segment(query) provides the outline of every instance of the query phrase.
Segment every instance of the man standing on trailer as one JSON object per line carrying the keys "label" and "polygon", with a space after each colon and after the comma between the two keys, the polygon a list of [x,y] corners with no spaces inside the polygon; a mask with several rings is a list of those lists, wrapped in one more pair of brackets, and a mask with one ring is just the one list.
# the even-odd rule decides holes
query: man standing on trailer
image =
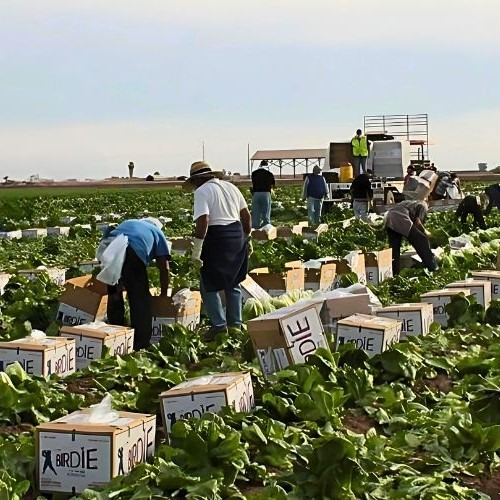
{"label": "man standing on trailer", "polygon": [[[194,189],[194,202],[195,238],[191,258],[194,265],[200,269],[200,289],[204,306],[210,322],[210,328],[207,339],[213,339],[217,333],[227,332],[228,327],[240,328],[242,324],[242,298],[240,284],[246,277],[248,266],[248,257],[252,250],[249,235],[251,231],[251,217],[246,202],[238,188],[231,183],[223,180],[223,173],[212,170],[209,164],[203,161],[197,161],[191,165],[190,176],[184,183],[184,189]],[[225,311],[222,304],[220,293],[223,290],[225,295]]]}
{"label": "man standing on trailer", "polygon": [[369,155],[369,142],[366,137],[363,133],[361,129],[358,129],[355,136],[351,140],[352,149],[352,153],[354,158],[354,173],[355,177],[362,173],[366,173],[366,167],[367,159]]}

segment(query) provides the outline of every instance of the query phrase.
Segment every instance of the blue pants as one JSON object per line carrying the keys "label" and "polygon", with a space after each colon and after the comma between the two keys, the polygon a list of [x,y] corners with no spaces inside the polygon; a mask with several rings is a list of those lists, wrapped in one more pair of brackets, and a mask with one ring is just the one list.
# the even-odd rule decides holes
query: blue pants
{"label": "blue pants", "polygon": [[319,199],[311,197],[307,197],[308,222],[313,225],[319,225],[320,221],[323,199]]}
{"label": "blue pants", "polygon": [[270,224],[271,206],[271,193],[267,192],[254,192],[252,199],[251,211],[252,217],[252,228],[258,229],[265,225]]}
{"label": "blue pants", "polygon": [[225,311],[222,303],[219,291],[206,291],[201,280],[200,287],[201,294],[204,307],[212,328],[223,330],[228,326],[233,326],[237,327],[241,326],[243,322],[242,317],[242,297],[240,285],[224,291],[226,303]]}

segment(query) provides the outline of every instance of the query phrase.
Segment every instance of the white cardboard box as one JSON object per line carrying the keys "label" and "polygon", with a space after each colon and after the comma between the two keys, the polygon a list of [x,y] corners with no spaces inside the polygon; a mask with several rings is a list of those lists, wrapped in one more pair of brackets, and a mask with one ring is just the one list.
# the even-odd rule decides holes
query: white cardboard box
{"label": "white cardboard box", "polygon": [[383,317],[359,314],[355,314],[346,318],[339,320],[337,328],[336,348],[346,343],[353,343],[358,349],[362,349],[370,358],[387,350],[392,345],[400,340],[400,336],[402,323],[396,320]]}
{"label": "white cardboard box", "polygon": [[62,326],[58,333],[62,337],[75,339],[76,343],[76,369],[81,370],[88,366],[93,360],[102,358],[104,346],[108,348],[112,356],[129,354],[133,350],[134,334],[134,329],[126,327],[106,324],[100,324],[91,323],[73,327],[67,326]]}
{"label": "white cardboard box", "polygon": [[291,365],[305,362],[310,355],[315,353],[319,346],[328,349],[328,344],[325,337],[322,324],[319,315],[317,305],[313,303],[303,304],[298,303],[292,306],[280,309],[251,320],[247,322],[248,332],[251,338],[264,375],[268,376]]}
{"label": "white cardboard box", "polygon": [[320,315],[325,332],[332,334],[336,334],[338,321],[354,314],[371,314],[370,296],[366,293],[362,294],[346,294],[340,295],[338,291],[329,291],[322,296],[324,303]]}
{"label": "white cardboard box", "polygon": [[64,285],[65,281],[66,271],[65,269],[53,268],[49,268],[45,269],[37,269],[19,270],[18,274],[27,278],[30,280],[33,280],[40,276],[41,274],[46,273],[50,278],[55,283],[60,286]]}
{"label": "white cardboard box", "polygon": [[492,300],[500,300],[500,271],[496,270],[484,270],[482,271],[473,271],[468,274],[474,279],[490,281],[491,285],[491,296]]}
{"label": "white cardboard box", "polygon": [[3,295],[5,288],[9,281],[12,275],[7,273],[0,273],[0,295]]}
{"label": "white cardboard box", "polygon": [[[173,301],[172,297],[166,296],[152,296],[152,334],[151,343],[155,344],[161,341],[163,326],[177,323],[185,326],[192,331],[199,325],[201,317],[201,296],[199,291],[190,291],[187,301],[182,305],[176,305]],[[152,293],[156,292],[153,288]]]}
{"label": "white cardboard box", "polygon": [[69,235],[70,227],[66,226],[56,226],[52,227],[48,227],[47,230],[47,236],[67,236]]}
{"label": "white cardboard box", "polygon": [[35,431],[36,445],[37,486],[40,491],[59,493],[78,493],[87,488],[96,488],[106,485],[113,477],[129,474],[133,467],[155,454],[156,415],[151,415],[119,412],[119,418],[107,423],[88,423],[88,410],[80,410],[52,422],[44,423],[38,426]]}
{"label": "white cardboard box", "polygon": [[0,238],[9,239],[20,239],[22,236],[22,231],[20,230],[13,230],[11,231],[6,231],[0,232]]}
{"label": "white cardboard box", "polygon": [[242,294],[242,298],[244,302],[249,298],[253,298],[264,301],[267,301],[271,299],[271,297],[251,276],[247,275],[246,279],[240,283]]}
{"label": "white cardboard box", "polygon": [[65,376],[75,372],[75,363],[76,349],[75,340],[56,337],[46,337],[39,339],[35,339],[30,337],[20,339],[8,342],[0,342],[0,370],[3,371],[11,364],[18,362],[28,375],[49,376],[54,373],[60,376]]}
{"label": "white cardboard box", "polygon": [[31,229],[26,229],[22,230],[22,237],[25,238],[37,238],[47,236],[47,229],[45,228],[29,228]]}
{"label": "white cardboard box", "polygon": [[489,281],[485,280],[480,280],[470,278],[472,279],[460,280],[446,285],[446,288],[452,289],[455,288],[465,288],[470,289],[471,295],[475,297],[477,303],[481,304],[485,309],[488,308],[491,301],[491,285]]}
{"label": "white cardboard box", "polygon": [[392,249],[389,248],[375,252],[370,252],[365,254],[366,278],[366,282],[374,285],[379,285],[388,278],[392,277]]}
{"label": "white cardboard box", "polygon": [[429,333],[430,326],[434,320],[433,313],[433,306],[429,303],[404,303],[381,308],[377,308],[373,311],[376,315],[398,320],[402,322],[401,339],[404,339],[410,336],[423,336]]}
{"label": "white cardboard box", "polygon": [[61,296],[57,313],[56,320],[61,322],[64,325],[74,326],[95,321],[101,321],[106,317],[107,301],[107,288],[105,284],[95,279],[88,275],[68,280],[64,286],[65,288]]}
{"label": "white cardboard box", "polygon": [[193,417],[198,418],[205,413],[218,413],[224,406],[232,406],[236,411],[249,412],[255,405],[251,376],[249,372],[233,372],[231,373],[221,373],[197,377],[183,382],[160,395],[161,410],[165,429],[170,433],[172,426],[176,421]]}
{"label": "white cardboard box", "polygon": [[462,289],[460,288],[446,289],[441,290],[431,291],[421,295],[421,302],[426,302],[432,304],[433,310],[434,321],[445,327],[448,325],[448,318],[444,307],[451,302],[452,297],[461,293],[465,295],[470,295],[470,289]]}
{"label": "white cardboard box", "polygon": [[336,277],[334,285],[334,288],[339,288],[341,277],[343,274],[354,273],[357,275],[359,283],[366,284],[366,275],[365,256],[360,250],[355,250],[346,255],[344,258],[334,260],[336,267]]}

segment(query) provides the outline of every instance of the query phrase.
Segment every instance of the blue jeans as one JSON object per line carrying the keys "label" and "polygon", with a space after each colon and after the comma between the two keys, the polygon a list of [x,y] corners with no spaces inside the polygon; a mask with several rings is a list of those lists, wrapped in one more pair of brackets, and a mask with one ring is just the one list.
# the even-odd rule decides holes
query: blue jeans
{"label": "blue jeans", "polygon": [[271,192],[255,192],[252,197],[251,213],[252,215],[252,228],[258,229],[265,225],[270,224],[271,206]]}
{"label": "blue jeans", "polygon": [[231,289],[224,290],[226,302],[225,311],[222,303],[219,291],[206,291],[203,285],[203,281],[200,281],[200,290],[204,307],[212,328],[222,330],[229,326],[241,326],[243,322],[242,317],[242,298],[241,289],[239,285]]}
{"label": "blue jeans", "polygon": [[[355,177],[362,173],[366,173],[366,169],[367,157],[363,156],[355,156],[354,159],[354,175]],[[361,170],[360,172],[360,168],[361,166]]]}
{"label": "blue jeans", "polygon": [[317,225],[320,223],[321,211],[322,209],[323,199],[319,199],[311,197],[308,197],[307,200],[308,220],[310,224]]}

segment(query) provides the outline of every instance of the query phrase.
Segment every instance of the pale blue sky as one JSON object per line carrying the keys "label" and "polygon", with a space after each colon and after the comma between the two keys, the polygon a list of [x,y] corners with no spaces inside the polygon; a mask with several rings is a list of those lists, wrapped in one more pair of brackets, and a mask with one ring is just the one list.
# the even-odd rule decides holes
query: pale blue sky
{"label": "pale blue sky", "polygon": [[500,145],[495,136],[500,120],[499,82],[500,78],[500,1],[436,0],[360,2],[337,0],[211,0],[141,0],[42,0],[2,0],[0,7],[0,100],[0,148],[3,158],[2,174],[21,179],[35,172],[45,177],[64,178],[125,175],[128,161],[133,160],[141,177],[156,170],[166,175],[183,175],[201,154],[201,142],[205,140],[206,157],[216,167],[245,172],[248,141],[254,150],[326,146],[330,140],[348,140],[367,114],[429,113],[432,160],[443,169],[475,168],[478,161],[486,161],[492,166],[500,164]]}

